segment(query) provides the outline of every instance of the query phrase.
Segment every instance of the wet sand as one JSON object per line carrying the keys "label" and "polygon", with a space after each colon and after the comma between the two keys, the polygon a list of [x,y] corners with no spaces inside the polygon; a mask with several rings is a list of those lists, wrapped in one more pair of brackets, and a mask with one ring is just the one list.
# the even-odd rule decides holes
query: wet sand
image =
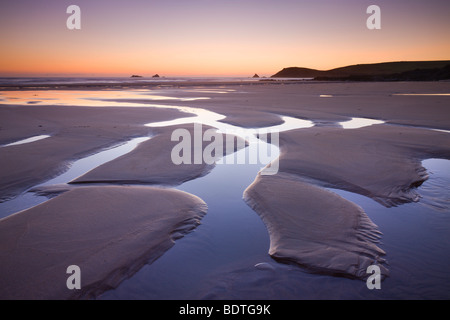
{"label": "wet sand", "polygon": [[373,264],[379,265],[384,276],[388,275],[388,271],[383,265],[385,252],[374,244],[380,239],[380,233],[376,225],[374,225],[360,207],[334,193],[301,181],[294,176],[282,173],[272,176],[265,176],[259,175],[252,184],[244,191],[244,197],[246,201],[261,217],[268,228],[270,239],[270,245],[269,254],[278,261],[295,263],[314,272],[363,279],[367,277],[366,271],[367,267]]}
{"label": "wet sand", "polygon": [[56,176],[67,169],[71,162],[107,148],[117,145],[137,136],[148,136],[152,135],[152,130],[143,125],[148,122],[169,120],[178,117],[186,117],[186,114],[173,110],[146,108],[96,108],[60,106],[2,106],[0,108],[0,146],[16,141],[33,136],[45,134],[52,137],[31,143],[32,147],[28,144],[0,148],[0,202],[14,197],[22,192],[35,185]]}
{"label": "wet sand", "polygon": [[450,158],[449,144],[450,140],[450,135],[446,133],[409,127],[380,124],[362,128],[343,130],[339,128],[318,127],[307,130],[299,130],[282,133],[280,139],[282,153],[280,157],[280,171],[297,175],[305,179],[310,179],[313,183],[328,187],[342,189],[369,197],[387,207],[420,200],[416,190],[428,177],[426,170],[421,166],[421,160],[431,158]]}
{"label": "wet sand", "polygon": [[[90,171],[84,175],[70,182],[71,184],[90,183],[114,183],[145,184],[168,185],[173,186],[205,175],[214,168],[214,164],[208,164],[202,158],[200,163],[194,163],[195,143],[190,144],[191,164],[182,163],[177,165],[172,162],[171,157],[172,149],[181,142],[171,140],[172,131],[179,129],[184,129],[189,132],[193,143],[194,137],[194,125],[182,125],[180,126],[172,126],[159,129],[153,138],[142,143],[134,150],[116,159],[106,163]],[[222,134],[223,144],[222,149],[220,154],[215,155],[218,159],[227,154],[226,145],[226,135]],[[210,142],[201,141],[197,148],[201,148],[201,153]],[[245,145],[245,141],[237,137],[241,142],[235,146]],[[202,126],[202,133],[211,128],[207,126]]]}
{"label": "wet sand", "polygon": [[[207,209],[205,203],[197,197],[180,191],[159,189],[148,187],[131,187],[104,186],[100,187],[87,187],[74,189],[35,207],[2,219],[0,223],[0,274],[0,299],[69,299],[92,298],[108,289],[115,288],[121,281],[160,256],[173,245],[175,240],[196,227]],[[66,281],[69,276],[66,272],[67,266],[78,265],[81,271],[81,290],[69,290],[66,286]]]}
{"label": "wet sand", "polygon": [[[374,244],[379,231],[361,209],[337,195],[325,191],[320,187],[331,187],[361,194],[370,197],[388,207],[418,200],[415,190],[428,176],[420,164],[421,160],[429,158],[450,159],[450,134],[429,129],[450,130],[450,118],[448,114],[449,96],[399,96],[398,93],[450,93],[450,82],[428,83],[319,83],[239,83],[208,84],[209,88],[216,86],[235,90],[225,93],[201,93],[212,99],[193,101],[176,101],[177,105],[204,108],[228,116],[222,121],[245,127],[265,126],[279,123],[278,114],[314,121],[316,127],[294,130],[280,134],[280,173],[276,176],[258,178],[246,193],[247,201],[263,219],[271,236],[269,254],[280,260],[291,261],[321,273],[361,278],[365,267],[370,261],[382,264],[383,251]],[[158,157],[152,158],[152,174],[145,170],[142,157],[166,154],[163,130],[145,127],[145,123],[168,120],[188,115],[173,110],[149,108],[97,108],[45,106],[2,106],[0,108],[0,143],[5,144],[35,135],[49,134],[53,137],[33,143],[32,149],[27,144],[0,149],[0,187],[2,200],[16,195],[64,170],[68,162],[124,141],[132,137],[161,133],[126,157],[100,167],[75,182],[130,182],[174,184],[206,174],[210,170],[202,166],[177,172]],[[354,117],[369,118],[386,121],[386,123],[358,129],[342,129],[338,123]],[[77,187],[51,200],[48,204],[56,203],[59,209],[70,210],[71,196],[89,189]],[[2,257],[8,252],[16,263],[28,255],[27,250],[10,252],[12,240],[2,241]],[[15,232],[10,222],[18,219],[25,225],[30,218],[26,211],[0,221],[0,227]],[[327,237],[332,225],[323,224],[323,219],[340,223],[333,236]],[[189,89],[195,85],[174,84],[173,89]],[[324,248],[334,248],[334,250],[320,250],[314,254],[314,246],[317,242]],[[10,297],[16,297],[14,281],[10,281]],[[54,230],[32,230],[37,235],[50,231],[58,231],[56,225]],[[104,204],[94,201],[96,210],[102,212]],[[52,263],[48,261],[40,267],[45,273]],[[39,250],[51,249],[53,244],[45,243]],[[84,209],[79,216],[80,222],[87,218]],[[14,280],[14,265],[10,265],[10,278]],[[158,104],[174,104],[169,100],[161,100]],[[140,161],[137,167],[133,167],[132,161]],[[52,238],[56,243],[61,235]],[[24,289],[17,283],[18,292]],[[206,85],[197,83],[198,89]],[[294,210],[300,206],[305,210]],[[38,207],[30,210],[39,211]]]}

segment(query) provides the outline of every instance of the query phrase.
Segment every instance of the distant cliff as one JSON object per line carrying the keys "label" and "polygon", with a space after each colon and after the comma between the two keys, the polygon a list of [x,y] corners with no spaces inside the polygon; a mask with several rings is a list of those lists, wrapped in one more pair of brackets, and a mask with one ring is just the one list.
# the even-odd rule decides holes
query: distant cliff
{"label": "distant cliff", "polygon": [[450,79],[450,59],[443,61],[419,61],[397,62],[392,62],[369,64],[361,64],[348,66],[324,71],[314,69],[294,67],[285,68],[271,77],[274,78],[312,78],[315,80],[340,80],[363,81],[432,81]]}

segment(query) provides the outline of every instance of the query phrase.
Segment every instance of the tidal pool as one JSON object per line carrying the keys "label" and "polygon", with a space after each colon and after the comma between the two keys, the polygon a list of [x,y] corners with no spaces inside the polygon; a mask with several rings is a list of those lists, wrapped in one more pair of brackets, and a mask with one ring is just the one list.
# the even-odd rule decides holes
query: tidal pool
{"label": "tidal pool", "polygon": [[331,190],[361,206],[383,234],[379,246],[387,252],[386,258],[391,275],[382,282],[380,290],[369,290],[364,281],[348,279],[309,273],[300,267],[276,263],[268,255],[269,239],[264,225],[256,214],[242,201],[242,192],[252,182],[259,169],[256,165],[218,165],[209,175],[183,184],[178,189],[198,195],[208,203],[208,213],[195,231],[186,236],[154,263],[146,266],[116,289],[104,293],[99,299],[320,299],[450,299],[450,239],[448,231],[450,227],[450,201],[449,197],[450,161],[433,159],[422,162],[430,173],[430,178],[418,189],[423,198],[418,202],[391,208],[387,208],[364,196],[336,189]]}
{"label": "tidal pool", "polygon": [[73,162],[65,172],[60,175],[45,182],[37,185],[24,192],[11,200],[0,203],[0,219],[8,216],[12,214],[35,206],[48,200],[47,197],[37,195],[30,190],[40,187],[62,184],[65,184],[84,174],[100,165],[112,160],[131,151],[140,143],[151,138],[148,137],[139,137],[111,148]]}
{"label": "tidal pool", "polygon": [[[430,173],[430,177],[418,190],[422,197],[419,202],[406,204],[392,208],[386,208],[374,201],[361,195],[335,189],[333,191],[362,207],[383,234],[379,245],[386,253],[390,276],[382,282],[381,290],[369,290],[364,281],[347,279],[309,273],[300,267],[277,263],[268,256],[269,237],[265,226],[257,214],[245,204],[242,198],[243,191],[250,185],[264,164],[232,164],[228,161],[217,165],[208,175],[182,184],[175,188],[197,195],[208,204],[208,213],[202,220],[200,226],[180,240],[168,251],[151,265],[147,265],[130,278],[121,283],[118,288],[106,292],[98,299],[337,299],[450,299],[450,238],[449,234],[450,224],[450,161],[437,159],[423,160],[423,165]],[[86,92],[80,93],[72,92],[69,101],[64,101],[64,94],[46,95],[46,91],[40,92],[46,99],[39,96],[3,96],[5,103],[24,104],[30,101],[45,101],[51,104],[102,106],[124,106],[124,102],[110,102],[103,99],[145,99],[144,92],[124,93],[120,96],[106,91],[99,93]],[[149,138],[142,137],[74,162],[67,172],[40,185],[64,184],[94,168],[132,150],[139,143]],[[205,123],[227,133],[239,132],[245,136],[257,133],[259,129],[244,129],[220,122],[225,116],[204,109],[175,106],[140,104],[136,102],[131,106],[173,108],[184,112],[193,113],[192,117],[147,125],[153,127],[196,122]],[[16,198],[0,204],[0,218],[41,203],[48,198],[26,192]],[[267,128],[275,132],[310,127],[315,124],[307,120],[283,117],[284,124]],[[383,121],[368,119],[355,119],[341,124],[344,129],[362,126],[375,124]],[[248,157],[249,147],[227,157]],[[277,149],[270,148],[272,160],[278,156]],[[254,142],[263,148],[265,142],[255,138]],[[156,101],[165,96],[162,92],[155,96]],[[94,100],[85,100],[86,96],[94,97]]]}
{"label": "tidal pool", "polygon": [[373,125],[377,124],[381,124],[385,123],[384,121],[380,120],[371,119],[363,118],[352,118],[351,120],[338,123],[345,129],[355,129]]}
{"label": "tidal pool", "polygon": [[24,139],[11,143],[1,146],[0,147],[8,147],[18,145],[35,142],[50,137],[50,135],[37,135],[39,136],[35,136],[28,138]]}

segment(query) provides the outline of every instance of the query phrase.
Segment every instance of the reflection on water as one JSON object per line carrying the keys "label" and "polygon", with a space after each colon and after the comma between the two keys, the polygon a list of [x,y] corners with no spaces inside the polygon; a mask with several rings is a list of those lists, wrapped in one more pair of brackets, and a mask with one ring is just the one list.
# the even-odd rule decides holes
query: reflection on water
{"label": "reflection on water", "polygon": [[[390,277],[383,281],[380,290],[369,290],[364,281],[307,273],[303,268],[275,263],[268,255],[269,239],[265,227],[258,217],[241,199],[243,191],[253,180],[258,167],[249,165],[218,165],[209,175],[183,184],[178,189],[200,196],[208,205],[208,213],[195,231],[186,236],[154,263],[144,267],[130,279],[124,281],[117,289],[105,292],[99,299],[198,299],[202,298],[217,299],[450,299],[450,239],[448,231],[450,227],[450,203],[448,190],[450,183],[450,160],[427,160],[422,163],[433,174],[419,189],[422,196],[421,202],[407,204],[397,207],[387,208],[366,197],[337,189],[333,191],[362,207],[383,234],[379,247],[386,251]],[[430,201],[436,204],[434,197],[446,200],[438,206],[425,204]]]}
{"label": "reflection on water", "polygon": [[[39,187],[55,185],[68,183],[73,180],[95,168],[105,163],[113,160],[132,151],[140,143],[148,140],[150,137],[139,137],[141,138],[136,138],[122,144],[76,161],[70,165],[70,168],[64,173],[43,183],[30,188],[29,190]],[[0,219],[8,216],[12,214],[35,206],[48,200],[48,198],[44,196],[39,196],[31,192],[26,191],[26,192],[11,200],[0,203]]]}
{"label": "reflection on water", "polygon": [[450,96],[450,93],[431,93],[425,94],[427,93],[397,93],[399,94],[394,94],[392,95],[401,96]]}
{"label": "reflection on water", "polygon": [[419,203],[435,211],[450,215],[450,160],[436,159],[429,159],[422,162],[422,166],[426,168],[431,178],[423,184],[420,189],[422,198]]}
{"label": "reflection on water", "polygon": [[[378,298],[401,299],[450,299],[450,270],[448,266],[450,262],[450,239],[449,235],[450,223],[450,160],[429,159],[421,162],[430,174],[430,178],[418,189],[422,199],[417,203],[409,203],[397,207],[387,208],[370,199],[360,195],[340,190],[332,190],[343,197],[361,206],[374,223],[378,225],[380,230],[383,234],[380,247],[387,252],[386,258],[389,264],[390,276],[382,283],[382,290],[374,296]],[[365,295],[369,294],[363,291],[358,294]]]}
{"label": "reflection on water", "polygon": [[[153,263],[144,267],[130,279],[123,282],[117,289],[106,292],[101,298],[106,299],[193,299],[205,297],[224,299],[312,299],[450,299],[450,238],[449,234],[450,224],[450,161],[433,159],[424,161],[423,165],[430,173],[430,178],[418,190],[422,197],[420,202],[407,204],[392,208],[386,208],[366,197],[341,190],[332,190],[361,206],[383,234],[380,246],[386,253],[391,275],[382,284],[382,290],[369,291],[364,282],[308,273],[300,268],[278,264],[268,256],[269,240],[266,228],[256,213],[248,207],[242,199],[243,191],[250,185],[261,168],[261,164],[218,164],[208,175],[182,184],[177,189],[197,195],[208,204],[208,214],[203,218],[200,226],[177,243],[174,247]],[[42,105],[123,106],[128,102],[103,101],[106,99],[137,99],[133,106],[154,107],[137,101],[153,99],[146,91],[31,91],[3,92],[3,103],[17,105],[35,101]],[[130,151],[139,143],[149,138],[138,138],[128,143],[75,162],[65,174],[40,185],[48,185],[66,183],[102,164]],[[200,122],[217,128],[222,132],[241,132],[245,135],[254,134],[258,129],[244,129],[221,122],[225,117],[217,113],[202,109],[176,106],[156,106],[166,108],[175,108],[183,112],[192,113],[193,117],[151,124],[147,126],[163,126],[186,123]],[[0,218],[48,200],[29,193],[25,193],[17,198],[0,204]],[[284,124],[266,128],[275,131],[312,127],[312,122],[283,116]],[[355,118],[342,124],[343,128],[355,128],[384,122],[378,120]],[[243,155],[248,160],[249,147],[237,152],[236,156]],[[154,94],[154,100],[165,98],[164,94]],[[263,145],[263,141],[258,139],[254,142]]]}
{"label": "reflection on water", "polygon": [[[145,266],[129,279],[121,283],[117,289],[105,292],[100,298],[105,299],[181,299],[198,298],[198,294],[207,279],[215,273],[221,270],[232,270],[238,265],[242,263],[248,266],[253,266],[259,263],[272,261],[267,254],[269,246],[269,237],[265,226],[255,212],[246,205],[242,198],[245,188],[252,183],[257,173],[261,169],[259,164],[218,164],[208,175],[185,183],[176,188],[198,196],[208,204],[208,211],[198,227],[191,233],[187,235],[161,257],[150,265]],[[237,157],[248,157],[248,147],[235,153]]]}
{"label": "reflection on water", "polygon": [[365,127],[377,124],[381,124],[385,123],[384,121],[371,119],[363,118],[352,118],[351,120],[338,123],[345,129],[353,129]]}
{"label": "reflection on water", "polygon": [[82,159],[76,161],[70,166],[69,170],[57,177],[46,182],[44,185],[49,185],[65,183],[69,182],[81,176],[103,164],[113,160],[132,151],[141,143],[151,139],[150,137],[138,137],[117,146],[102,151],[95,154]]}
{"label": "reflection on water", "polygon": [[48,135],[37,135],[39,136],[34,136],[29,138],[17,141],[13,143],[8,144],[1,146],[0,147],[6,147],[18,145],[34,142],[51,137]]}
{"label": "reflection on water", "polygon": [[32,90],[28,91],[5,91],[1,93],[3,95],[2,104],[15,105],[33,104],[46,105],[59,105],[74,106],[97,107],[123,107],[132,104],[133,107],[149,107],[149,103],[144,103],[144,101],[193,101],[197,100],[210,99],[209,97],[177,97],[161,95],[155,90],[116,90],[93,91],[86,90],[82,91],[72,90],[57,90],[35,91]]}
{"label": "reflection on water", "polygon": [[440,132],[449,133],[450,133],[450,130],[436,129],[431,129],[431,130]]}
{"label": "reflection on water", "polygon": [[279,125],[269,127],[257,128],[243,128],[220,121],[226,118],[225,116],[211,111],[199,108],[177,107],[170,106],[170,108],[174,108],[182,112],[195,114],[197,116],[191,117],[180,118],[172,120],[146,124],[149,127],[163,127],[183,124],[198,123],[216,128],[221,133],[227,133],[236,135],[244,139],[262,132],[273,133],[277,132],[278,133],[290,130],[313,127],[314,123],[308,120],[304,120],[286,116],[279,116],[283,121],[283,123]]}
{"label": "reflection on water", "polygon": [[[202,89],[192,89],[188,91],[190,91],[198,93],[211,93],[224,94],[232,92],[233,92],[237,91],[233,89],[223,89],[219,90],[215,89],[210,89],[204,88]],[[185,91],[189,90],[187,89],[183,90]]]}
{"label": "reflection on water", "polygon": [[172,120],[167,121],[155,122],[147,124],[145,126],[152,127],[163,127],[184,124],[197,123],[201,123],[207,125],[214,126],[220,124],[219,120],[225,119],[225,116],[205,109],[197,108],[186,107],[170,106],[166,106],[169,108],[175,109],[187,113],[196,115],[191,117],[180,118]]}

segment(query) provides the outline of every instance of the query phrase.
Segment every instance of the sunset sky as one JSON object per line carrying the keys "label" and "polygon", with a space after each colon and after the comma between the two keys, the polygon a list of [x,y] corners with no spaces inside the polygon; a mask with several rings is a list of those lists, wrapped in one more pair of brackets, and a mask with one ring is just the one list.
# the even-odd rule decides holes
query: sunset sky
{"label": "sunset sky", "polygon": [[[0,54],[0,76],[43,76],[47,75],[124,76],[135,74],[150,76],[156,73],[166,76],[248,76],[255,74],[270,76],[285,67],[298,66],[325,70],[350,64],[395,61],[428,60],[450,60],[450,0],[340,0],[113,0],[38,0],[0,0],[0,30],[2,43]],[[381,8],[381,30],[370,30],[366,28],[367,6],[375,4]],[[81,30],[70,30],[66,27],[67,7],[76,3],[81,9]]]}

